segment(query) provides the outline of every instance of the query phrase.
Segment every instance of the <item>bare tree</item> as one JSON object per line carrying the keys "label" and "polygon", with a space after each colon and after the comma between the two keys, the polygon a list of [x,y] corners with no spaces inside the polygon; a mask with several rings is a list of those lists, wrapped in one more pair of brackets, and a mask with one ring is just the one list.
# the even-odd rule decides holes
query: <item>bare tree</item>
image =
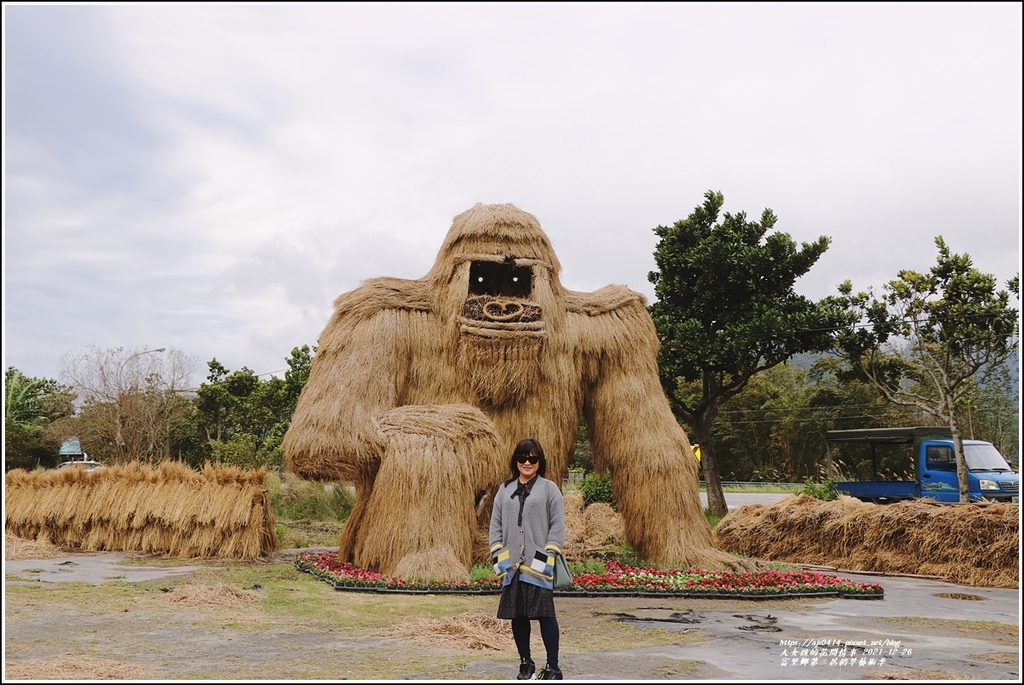
{"label": "bare tree", "polygon": [[77,391],[80,403],[77,418],[66,428],[77,432],[84,449],[97,458],[113,463],[123,463],[136,460],[160,461],[169,455],[169,434],[173,420],[184,413],[187,402],[180,394],[190,388],[198,360],[179,351],[148,347],[137,349],[89,347],[83,350],[67,352],[60,361],[59,374],[62,380]]}

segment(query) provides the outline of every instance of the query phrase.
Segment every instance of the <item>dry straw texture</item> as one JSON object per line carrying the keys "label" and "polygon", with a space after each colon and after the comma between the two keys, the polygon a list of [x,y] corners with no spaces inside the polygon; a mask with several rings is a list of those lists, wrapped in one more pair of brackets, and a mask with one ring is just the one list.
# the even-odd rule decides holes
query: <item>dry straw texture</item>
{"label": "dry straw texture", "polygon": [[4,674],[7,679],[42,682],[51,681],[135,681],[153,679],[157,677],[157,669],[154,665],[124,662],[119,660],[85,658],[78,656],[68,656],[55,661],[47,660],[34,660],[5,663]]}
{"label": "dry straw texture", "polygon": [[49,543],[60,548],[88,551],[131,551],[162,554],[182,558],[224,558],[249,560],[278,551],[274,514],[265,493],[265,472],[207,465],[201,472],[175,462],[167,462],[155,467],[137,463],[94,470],[27,471],[15,468],[5,476],[6,531],[27,540]]}
{"label": "dry straw texture", "polygon": [[624,528],[622,518],[610,505],[603,503],[593,503],[585,508],[583,494],[575,489],[566,493],[564,497],[564,504],[566,524],[566,536],[563,551],[569,561],[582,561],[593,554],[614,549],[625,542]]}
{"label": "dry straw texture", "polygon": [[181,605],[205,607],[224,607],[239,608],[249,606],[260,598],[260,593],[254,589],[243,588],[225,583],[219,583],[214,585],[198,584],[188,584],[174,588],[165,596],[168,602]]}
{"label": "dry straw texture", "polygon": [[753,505],[731,510],[714,529],[716,539],[722,548],[748,557],[775,561],[824,565],[858,571],[938,576],[963,585],[987,587],[1016,588],[1019,582],[1019,506],[1003,503],[944,505],[926,499],[882,505],[867,503],[845,496],[833,501],[823,501],[807,496],[786,497],[771,506]]}
{"label": "dry straw texture", "polygon": [[[565,476],[581,420],[585,419],[597,467],[610,473],[628,541],[639,555],[654,562],[718,567],[735,559],[715,547],[698,495],[698,465],[687,438],[671,411],[657,373],[658,337],[642,295],[616,284],[590,292],[569,291],[559,282],[560,263],[535,217],[509,204],[477,205],[456,216],[430,271],[422,279],[374,278],[336,299],[334,313],[319,338],[317,352],[283,445],[289,468],[304,478],[354,482],[358,498],[340,544],[340,557],[368,570],[409,578],[467,576],[470,562],[487,558],[486,523],[492,497],[502,479],[509,477],[509,456],[521,438],[538,438],[548,459],[547,477],[560,484]],[[520,297],[469,292],[473,263],[530,269],[530,294]]]}
{"label": "dry straw texture", "polygon": [[476,613],[466,613],[457,616],[437,618],[425,618],[393,625],[382,631],[381,635],[391,637],[402,637],[450,649],[465,649],[503,652],[508,650],[511,636],[509,622],[495,618],[491,615]]}
{"label": "dry straw texture", "polygon": [[26,540],[18,537],[9,531],[5,531],[5,547],[4,560],[39,559],[54,558],[64,555],[63,550],[46,540]]}

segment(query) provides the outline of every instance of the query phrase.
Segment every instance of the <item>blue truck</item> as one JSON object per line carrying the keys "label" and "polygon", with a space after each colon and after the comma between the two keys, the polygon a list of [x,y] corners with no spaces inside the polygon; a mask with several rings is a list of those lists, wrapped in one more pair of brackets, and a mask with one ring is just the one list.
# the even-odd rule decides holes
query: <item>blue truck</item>
{"label": "blue truck", "polygon": [[[876,429],[837,430],[826,432],[828,472],[834,474],[837,461],[843,465],[843,472],[858,475],[864,479],[840,481],[835,483],[837,491],[867,502],[884,503],[920,498],[929,498],[947,503],[960,502],[959,485],[952,433],[948,427],[907,427]],[[971,501],[993,500],[1015,503],[1019,501],[1019,476],[991,442],[964,439],[962,444],[969,475],[969,497]]]}

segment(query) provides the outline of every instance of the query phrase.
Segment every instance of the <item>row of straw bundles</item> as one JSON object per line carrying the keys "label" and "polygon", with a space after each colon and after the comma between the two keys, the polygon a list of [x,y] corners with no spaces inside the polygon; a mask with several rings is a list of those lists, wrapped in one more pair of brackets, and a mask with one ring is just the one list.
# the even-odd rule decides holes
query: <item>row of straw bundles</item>
{"label": "row of straw bundles", "polygon": [[137,463],[88,471],[77,469],[27,471],[15,468],[5,476],[6,530],[26,540],[44,539],[62,548],[86,550],[131,551],[163,554],[179,558],[226,558],[248,560],[271,554],[278,549],[274,514],[266,495],[264,470],[253,471],[207,464],[200,472],[176,462],[165,462],[153,467]]}
{"label": "row of straw bundles", "polygon": [[714,529],[716,541],[722,549],[749,557],[784,562],[826,565],[849,570],[939,576],[960,584],[973,586],[1017,588],[1019,580],[1019,509],[1017,505],[994,502],[944,505],[929,499],[912,500],[883,505],[866,503],[844,495],[833,501],[823,501],[807,496],[785,497],[771,506],[753,505],[731,510]]}

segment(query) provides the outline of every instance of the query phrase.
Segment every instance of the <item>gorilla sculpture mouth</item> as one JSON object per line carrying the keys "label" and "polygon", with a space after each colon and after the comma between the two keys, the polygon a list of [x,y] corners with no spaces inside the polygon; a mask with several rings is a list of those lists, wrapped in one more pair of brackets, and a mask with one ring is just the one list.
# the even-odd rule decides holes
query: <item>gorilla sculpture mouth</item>
{"label": "gorilla sculpture mouth", "polygon": [[500,296],[481,295],[469,297],[464,304],[462,314],[463,318],[471,321],[493,323],[531,323],[540,321],[542,312],[540,305],[519,299]]}

